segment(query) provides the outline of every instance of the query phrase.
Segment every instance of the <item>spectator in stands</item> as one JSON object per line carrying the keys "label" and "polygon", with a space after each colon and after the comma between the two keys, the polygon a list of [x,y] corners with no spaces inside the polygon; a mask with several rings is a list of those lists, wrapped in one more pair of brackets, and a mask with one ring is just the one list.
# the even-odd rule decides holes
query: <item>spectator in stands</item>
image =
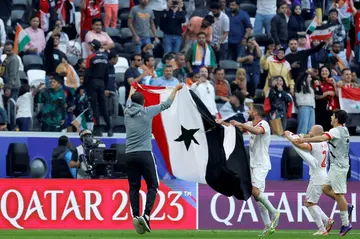
{"label": "spectator in stands", "polygon": [[175,59],[176,67],[173,74],[175,78],[176,78],[180,81],[178,82],[186,82],[188,71],[187,73],[186,64],[186,58],[184,54],[182,53],[177,53]]}
{"label": "spectator in stands", "polygon": [[261,68],[265,71],[264,69],[265,67],[266,60],[271,56],[277,55],[275,53],[275,45],[274,41],[271,40],[273,39],[269,39],[269,42],[267,46],[266,45],[265,53],[261,58],[260,60],[260,64]]}
{"label": "spectator in stands", "polygon": [[115,67],[113,67],[117,64],[118,60],[118,53],[117,55],[116,51],[112,50],[108,55],[108,75],[107,90],[105,90],[105,96],[109,97],[111,91],[112,92],[116,92],[117,85],[116,84],[116,80]]}
{"label": "spectator in stands", "polygon": [[[115,45],[113,41],[110,37],[107,32],[102,31],[103,23],[102,25],[102,20],[99,18],[94,18],[92,21],[92,30],[87,32],[85,38],[85,42],[88,44],[94,40],[95,39],[101,43],[101,50],[104,51],[108,51],[114,48]],[[88,53],[90,54],[91,52],[90,47],[88,47]]]}
{"label": "spectator in stands", "polygon": [[101,16],[100,11],[101,7],[100,6],[102,1],[100,0],[81,0],[81,19],[80,26],[81,32],[80,34],[81,42],[85,41],[85,36],[87,32],[92,30],[92,21],[94,18],[98,18],[98,20]]}
{"label": "spectator in stands", "polygon": [[331,47],[331,51],[329,55],[330,57],[333,56],[337,58],[338,59],[337,63],[341,66],[342,70],[350,67],[348,60],[347,62],[346,51],[344,50],[342,50],[342,43],[338,42],[339,41],[334,41]]}
{"label": "spectator in stands", "polygon": [[157,74],[155,70],[155,58],[151,55],[146,55],[144,58],[144,64],[141,65],[138,69],[138,71],[143,75],[144,73],[145,77],[142,78],[141,84],[150,85],[152,84],[152,81],[157,79],[158,78]]}
{"label": "spectator in stands", "polygon": [[314,86],[316,103],[315,112],[315,123],[323,126],[325,131],[327,131],[331,129],[330,121],[333,110],[333,98],[336,94],[335,93],[335,80],[331,77],[330,73],[330,69],[324,66],[319,69],[320,75],[319,80],[314,81]]}
{"label": "spectator in stands", "polygon": [[191,87],[191,86],[199,80],[200,76],[200,74],[199,73],[195,73],[193,72],[188,74],[188,79],[187,77],[186,82],[187,86]]}
{"label": "spectator in stands", "polygon": [[0,19],[6,24],[11,15],[11,14],[13,7],[13,0],[1,0],[0,3]]}
{"label": "spectator in stands", "polygon": [[240,91],[236,91],[229,99],[229,101],[224,104],[220,109],[219,112],[222,118],[222,119],[226,119],[225,122],[230,122],[231,120],[235,120],[239,122],[243,123],[247,122],[249,116],[248,113],[249,109],[248,108],[244,103],[245,99],[245,97]]}
{"label": "spectator in stands", "polygon": [[345,28],[344,28],[343,24],[339,21],[337,9],[331,9],[328,16],[329,18],[327,25],[327,27],[332,29],[333,33],[333,42],[339,42],[343,48],[344,44],[344,40],[346,36]]}
{"label": "spectator in stands", "polygon": [[179,84],[179,80],[173,76],[173,66],[169,64],[166,64],[163,69],[163,76],[157,79],[152,81],[151,85],[158,86],[174,87]]}
{"label": "spectator in stands", "polygon": [[[327,50],[325,48],[321,48],[318,52],[315,52],[315,53],[311,55],[311,65],[313,69],[319,69],[322,65],[329,64],[329,59]],[[312,43],[312,47],[315,47],[319,45],[320,43],[320,41],[318,40],[314,40],[310,43]]]}
{"label": "spectator in stands", "polygon": [[116,27],[118,16],[119,1],[117,0],[104,0],[105,19],[104,24],[105,28],[109,28],[109,27],[113,28],[117,28]]}
{"label": "spectator in stands", "polygon": [[7,111],[5,112],[8,112],[8,101],[11,97],[11,89],[7,86],[5,85],[3,89],[2,100],[3,104],[3,108]]}
{"label": "spectator in stands", "polygon": [[74,113],[75,117],[77,117],[81,114],[84,113],[86,123],[88,127],[88,129],[93,129],[93,124],[94,126],[93,119],[93,112],[91,108],[90,100],[86,91],[85,87],[82,85],[76,89],[75,96],[75,106]]}
{"label": "spectator in stands", "polygon": [[215,99],[216,103],[224,103],[230,101],[231,91],[230,85],[228,81],[225,78],[225,72],[223,68],[218,68],[216,69],[215,70],[215,80],[214,84],[215,88]]}
{"label": "spectator in stands", "polygon": [[352,78],[351,82],[358,85],[359,87],[360,83],[360,80],[357,76],[357,74],[354,70],[352,73]]}
{"label": "spectator in stands", "polygon": [[32,117],[32,106],[34,98],[33,98],[44,85],[45,84],[41,83],[31,92],[30,86],[27,84],[22,85],[20,88],[19,92],[19,96],[16,102],[16,106],[17,110],[16,115],[16,123],[20,131],[29,131],[30,129],[30,125]]}
{"label": "spectator in stands", "polygon": [[199,72],[200,68],[206,66],[204,67],[209,67],[212,72],[212,69],[216,67],[216,62],[215,55],[211,47],[206,41],[206,33],[202,32],[200,32],[197,36],[197,42],[193,44],[191,48],[188,51],[186,55],[187,68],[189,72]]}
{"label": "spectator in stands", "polygon": [[8,117],[5,109],[1,107],[0,108],[0,131],[7,131]]}
{"label": "spectator in stands", "polygon": [[[182,40],[182,24],[186,22],[186,12],[182,10],[180,6],[178,1],[168,0],[168,9],[164,11],[161,16],[160,23],[160,29],[164,32],[163,43],[164,55],[165,55],[171,52],[177,53],[180,51]],[[173,5],[173,2],[178,3]]]}
{"label": "spectator in stands", "polygon": [[0,55],[2,55],[4,45],[6,41],[7,35],[5,25],[2,19],[0,17]]}
{"label": "spectator in stands", "polygon": [[276,9],[277,0],[257,0],[257,7],[254,26],[254,33],[256,34],[263,33],[263,29],[265,28],[265,32],[269,37],[271,33],[271,21],[272,19],[276,14],[277,7]]}
{"label": "spectator in stands", "polygon": [[4,66],[5,64],[5,71],[3,77],[7,86],[11,89],[11,97],[15,100],[17,99],[19,91],[19,88],[21,85],[19,74],[19,64],[20,64],[19,60],[17,56],[13,51],[14,46],[14,42],[9,41],[5,43],[4,51],[6,55],[6,57],[3,63]]}
{"label": "spectator in stands", "polygon": [[233,92],[240,91],[245,97],[249,94],[247,91],[247,85],[246,70],[243,68],[238,68],[237,72],[236,73],[236,80],[230,84],[231,92],[233,94],[235,93]]}
{"label": "spectator in stands", "polygon": [[216,58],[218,62],[221,60],[225,60],[227,59],[228,49],[228,38],[230,27],[230,23],[229,18],[226,14],[221,11],[221,7],[220,3],[216,2],[212,2],[210,6],[210,11],[211,9],[210,15],[214,16],[214,24],[212,25],[213,31],[212,40],[211,44],[214,50]]}
{"label": "spectator in stands", "polygon": [[188,52],[188,51],[198,39],[198,34],[201,32],[205,34],[205,39],[207,44],[210,44],[212,40],[213,30],[212,25],[214,22],[214,17],[210,15],[208,15],[203,18],[201,17],[192,17],[190,20],[186,30],[183,35],[184,41],[183,39],[183,44],[184,46],[182,51],[184,52]]}
{"label": "spectator in stands", "polygon": [[221,11],[226,14],[228,14],[226,13],[230,11],[230,10],[227,6],[227,1],[225,0],[219,0],[219,2],[221,6]]}
{"label": "spectator in stands", "polygon": [[58,28],[53,30],[51,36],[47,42],[44,53],[45,62],[44,64],[44,68],[48,76],[54,72],[56,72],[57,67],[65,60],[67,60],[67,55],[59,49],[61,36],[60,33],[60,29]]}
{"label": "spectator in stands", "polygon": [[271,36],[276,44],[276,48],[278,49],[283,48],[287,49],[288,37],[288,26],[285,14],[288,10],[288,6],[286,2],[282,2],[279,6],[277,11],[277,15],[275,15],[271,21]]}
{"label": "spectator in stands", "polygon": [[292,10],[292,14],[289,19],[288,26],[288,38],[290,39],[299,37],[297,36],[299,35],[303,35],[307,34],[305,32],[306,28],[305,27],[305,21],[302,16],[301,13],[302,13],[301,6],[296,4],[297,5],[293,5]]}
{"label": "spectator in stands", "polygon": [[216,118],[218,112],[215,101],[215,90],[213,86],[208,79],[209,75],[209,70],[205,67],[201,67],[199,71],[200,73],[200,77],[198,81],[196,83],[192,84],[191,88],[197,95],[200,98],[214,118]]}
{"label": "spectator in stands", "polygon": [[[173,0],[168,1],[166,0],[148,0],[148,2],[147,7],[153,11],[154,15],[154,23],[157,29],[159,27],[161,18],[163,16],[163,12],[167,9],[169,2],[173,2]],[[178,3],[179,7],[181,3],[181,8],[183,7],[183,3],[182,0],[178,1]],[[175,0],[174,2],[176,2]]]}
{"label": "spectator in stands", "polygon": [[60,132],[63,128],[65,122],[66,116],[66,107],[65,109],[66,97],[64,91],[62,88],[64,81],[63,77],[58,75],[54,75],[53,79],[50,83],[51,88],[45,88],[37,94],[37,99],[38,103],[42,103],[43,105],[41,112],[41,130],[47,132]]}
{"label": "spectator in stands", "polygon": [[259,83],[261,70],[260,65],[260,59],[262,54],[259,46],[254,37],[249,37],[247,41],[247,45],[243,52],[242,52],[237,60],[238,62],[242,63],[242,67],[246,70],[247,76],[247,88],[249,92],[249,96],[251,97],[255,97],[255,92]]}
{"label": "spectator in stands", "polygon": [[151,43],[151,30],[155,38],[155,42],[160,42],[157,36],[156,29],[154,21],[154,14],[152,10],[147,6],[149,0],[140,0],[140,3],[132,8],[129,14],[128,21],[128,26],[132,33],[134,41],[136,45],[136,53],[141,53],[141,47],[143,44],[147,44]]}
{"label": "spectator in stands", "polygon": [[105,94],[105,90],[107,89],[108,77],[108,58],[105,53],[100,51],[101,44],[98,40],[94,39],[90,44],[90,49],[92,53],[87,59],[87,66],[85,78],[85,85],[87,88],[87,92],[91,100],[91,106],[94,113],[95,122],[94,129],[94,135],[98,136],[102,136],[100,125],[100,120],[99,107],[107,127],[108,137],[113,137],[113,130],[111,124],[110,119],[107,108]]}
{"label": "spectator in stands", "polygon": [[24,49],[26,54],[37,54],[39,55],[45,48],[46,44],[44,32],[43,30],[39,28],[40,21],[38,16],[32,16],[30,20],[30,26],[27,28],[25,30],[29,37],[31,41],[26,45]]}
{"label": "spectator in stands", "polygon": [[358,88],[359,86],[355,83],[352,82],[352,73],[350,69],[346,68],[342,71],[341,79],[338,83],[337,81],[337,87],[338,89],[343,88]]}
{"label": "spectator in stands", "polygon": [[231,11],[227,13],[229,18],[230,24],[230,28],[228,42],[228,49],[229,54],[228,58],[236,61],[238,57],[239,57],[244,46],[247,42],[247,38],[251,35],[252,27],[248,13],[242,10],[237,0],[230,0],[229,2]]}
{"label": "spectator in stands", "polygon": [[147,76],[148,72],[149,71],[143,71],[142,74],[138,71],[139,67],[144,63],[140,54],[134,54],[136,55],[132,55],[130,59],[131,64],[129,68],[125,71],[124,80],[125,90],[126,94],[125,95],[125,99],[127,99],[130,91],[131,86],[133,83],[137,83],[141,82],[141,80]]}
{"label": "spectator in stands", "polygon": [[194,11],[191,11],[187,10],[188,12],[189,19],[191,19],[194,17],[199,17],[203,18],[209,14],[209,10],[205,5],[209,6],[207,5],[209,1],[203,0],[194,0],[188,3],[193,4],[193,10],[192,8],[190,9]]}
{"label": "spectator in stands", "polygon": [[264,96],[267,96],[271,82],[269,83],[270,79],[271,79],[276,76],[281,76],[285,80],[285,84],[290,86],[290,90],[294,85],[294,81],[291,76],[291,66],[287,60],[286,62],[285,55],[285,49],[283,48],[279,48],[281,49],[277,50],[277,54],[273,56],[269,56],[264,65],[264,66],[263,70],[268,71],[268,76],[267,76],[263,91],[264,91]]}
{"label": "spectator in stands", "polygon": [[53,31],[57,29],[57,33],[58,32],[60,36],[59,40],[58,49],[64,53],[65,54],[67,54],[68,50],[69,43],[69,39],[68,35],[64,32],[63,33],[62,22],[61,20],[57,20],[55,23],[55,28],[47,34],[46,41],[47,43],[52,36]]}
{"label": "spectator in stands", "polygon": [[291,96],[287,93],[288,89],[286,85],[286,83],[283,77],[281,76],[276,76],[271,79],[271,87],[269,92],[270,108],[271,106],[270,114],[270,118],[272,119],[281,118],[282,124],[284,130],[286,129],[287,119],[287,111],[288,105],[291,101]]}
{"label": "spectator in stands", "polygon": [[75,66],[75,68],[76,72],[79,76],[85,72],[86,68],[86,60],[84,58],[80,58]]}
{"label": "spectator in stands", "polygon": [[307,134],[311,128],[315,123],[315,95],[312,82],[311,70],[310,69],[300,75],[298,79],[296,79],[295,88],[295,96],[296,102],[298,109],[298,118],[297,116],[298,123],[297,134]]}

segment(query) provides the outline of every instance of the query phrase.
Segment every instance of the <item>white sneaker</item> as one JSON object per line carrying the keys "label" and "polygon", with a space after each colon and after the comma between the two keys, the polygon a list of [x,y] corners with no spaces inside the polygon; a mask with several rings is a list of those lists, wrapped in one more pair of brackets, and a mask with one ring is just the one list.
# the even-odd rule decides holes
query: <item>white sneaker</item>
{"label": "white sneaker", "polygon": [[312,235],[317,236],[327,236],[328,234],[329,233],[325,230],[326,231],[319,230]]}
{"label": "white sneaker", "polygon": [[272,217],[272,219],[271,228],[276,229],[277,225],[278,227],[280,216],[280,212],[281,211],[277,210]]}
{"label": "white sneaker", "polygon": [[137,233],[139,234],[143,234],[145,233],[145,229],[144,227],[140,225],[138,217],[134,217],[132,220],[132,223],[135,228]]}

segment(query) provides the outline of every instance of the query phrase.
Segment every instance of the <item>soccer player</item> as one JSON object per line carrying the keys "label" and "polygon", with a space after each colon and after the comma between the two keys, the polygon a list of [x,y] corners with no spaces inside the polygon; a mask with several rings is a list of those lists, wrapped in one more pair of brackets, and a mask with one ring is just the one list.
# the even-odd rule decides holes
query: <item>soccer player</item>
{"label": "soccer player", "polygon": [[[339,205],[342,224],[339,236],[344,236],[353,228],[350,222],[351,214],[354,207],[346,202],[345,195],[347,192],[347,174],[349,170],[349,146],[350,138],[348,130],[344,125],[347,119],[347,113],[343,110],[335,110],[331,118],[331,124],[333,127],[329,132],[322,135],[308,138],[299,138],[295,139],[295,143],[316,142],[324,142],[328,141],[330,146],[330,170],[326,181],[322,188],[325,194],[335,200]],[[332,229],[330,228],[328,232]]]}
{"label": "soccer player", "polygon": [[[285,131],[284,135],[293,145],[297,147],[300,151],[296,150],[299,154],[309,165],[310,171],[309,169],[310,178],[306,193],[305,205],[308,209],[314,220],[319,230],[312,235],[328,235],[327,229],[331,228],[334,223],[334,220],[330,219],[317,204],[321,196],[322,192],[322,185],[325,184],[327,175],[326,169],[329,150],[327,142],[311,143],[299,143],[295,142],[295,138],[299,135],[295,135],[289,131]],[[324,133],[322,125],[314,125],[309,132],[309,136],[312,137],[320,136]]]}
{"label": "soccer player", "polygon": [[[271,164],[269,154],[269,148],[271,137],[271,132],[269,124],[264,120],[262,118],[264,111],[263,106],[254,104],[249,111],[249,115],[252,119],[252,121],[244,124],[233,120],[229,122],[235,126],[236,126],[245,131],[249,132],[250,136],[249,144],[251,176],[253,188],[252,189],[252,194],[257,202],[265,227],[262,235],[265,236],[273,234],[279,222],[280,212],[275,208],[264,194],[265,188],[265,180],[270,169],[271,171]],[[272,216],[272,220],[270,221],[269,211]]]}

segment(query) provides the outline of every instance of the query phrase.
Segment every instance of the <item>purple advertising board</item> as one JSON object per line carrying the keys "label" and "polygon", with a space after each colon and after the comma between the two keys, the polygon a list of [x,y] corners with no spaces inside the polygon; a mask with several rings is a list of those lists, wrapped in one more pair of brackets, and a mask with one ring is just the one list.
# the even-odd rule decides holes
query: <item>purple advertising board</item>
{"label": "purple advertising board", "polygon": [[[263,224],[255,200],[252,198],[247,201],[240,201],[234,198],[221,195],[217,193],[207,185],[199,184],[198,188],[199,192],[198,197],[198,229],[251,229],[249,230],[263,229]],[[278,229],[316,229],[316,226],[308,210],[304,205],[305,195],[307,185],[307,181],[268,181],[266,184],[266,192],[270,200],[274,206],[279,208],[281,213]],[[355,206],[352,216],[351,221],[354,229],[360,229],[360,182],[348,182],[348,192],[346,196],[347,200]],[[340,229],[341,225],[340,214],[337,204],[331,199],[323,194],[318,205],[322,208],[325,213],[336,221],[334,229]]]}

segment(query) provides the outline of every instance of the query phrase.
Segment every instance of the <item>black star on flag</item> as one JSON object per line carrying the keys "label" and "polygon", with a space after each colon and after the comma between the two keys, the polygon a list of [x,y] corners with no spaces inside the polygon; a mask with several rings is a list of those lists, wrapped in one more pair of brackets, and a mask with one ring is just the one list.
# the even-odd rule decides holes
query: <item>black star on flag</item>
{"label": "black star on flag", "polygon": [[189,129],[189,130],[185,128],[181,125],[181,131],[182,133],[177,139],[173,140],[179,142],[184,141],[187,151],[189,148],[192,140],[193,142],[199,145],[198,141],[194,138],[194,134],[200,129]]}

